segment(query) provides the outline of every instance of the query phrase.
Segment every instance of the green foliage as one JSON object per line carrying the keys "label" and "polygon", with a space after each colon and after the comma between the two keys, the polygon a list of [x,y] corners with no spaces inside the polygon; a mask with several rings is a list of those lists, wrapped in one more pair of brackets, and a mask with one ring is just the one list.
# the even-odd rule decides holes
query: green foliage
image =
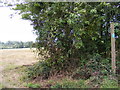
{"label": "green foliage", "polygon": [[25,85],[26,87],[31,88],[40,88],[41,86],[42,85],[38,84],[29,83]]}
{"label": "green foliage", "polygon": [[118,88],[118,81],[114,79],[111,79],[107,77],[102,78],[104,77],[101,78],[94,76],[86,80],[82,80],[80,79],[78,80],[64,79],[61,81],[56,83],[55,85],[51,86],[51,88]]}
{"label": "green foliage", "polygon": [[[93,73],[97,71],[100,73],[107,73],[107,68],[111,67],[110,66],[109,61],[111,51],[110,48],[111,48],[110,41],[110,22],[112,21],[120,21],[119,15],[120,11],[119,9],[120,5],[120,3],[118,2],[111,3],[105,2],[94,2],[96,3],[88,2],[80,2],[76,3],[72,2],[65,2],[67,3],[61,2],[52,3],[50,2],[27,2],[29,3],[21,4],[17,5],[15,9],[21,11],[22,18],[25,19],[30,20],[36,33],[37,37],[37,47],[40,55],[45,55],[46,59],[46,61],[50,67],[50,68],[58,70],[67,70],[72,68],[73,69],[81,65],[81,70],[85,71],[89,69]],[[40,73],[44,71],[42,67],[42,71],[41,69],[41,65],[39,66],[35,66],[40,70],[34,68],[32,71],[35,71],[35,74],[32,72],[31,76],[39,75]],[[116,34],[120,35],[119,24],[116,22]],[[119,49],[120,43],[120,39],[116,39],[116,49],[120,50]],[[41,48],[44,48],[42,52],[41,53]],[[47,58],[46,55],[50,55]]]}
{"label": "green foliage", "polygon": [[85,80],[90,78],[91,76],[91,72],[89,71],[92,71],[88,68],[85,68],[83,69],[79,67],[80,68],[78,68],[73,72],[72,77],[74,79],[78,79],[76,80],[81,79],[85,79]]}
{"label": "green foliage", "polygon": [[1,82],[0,85],[0,89],[5,88],[6,88]]}
{"label": "green foliage", "polygon": [[27,78],[33,79],[39,76],[42,76],[43,79],[47,79],[50,73],[51,69],[48,63],[44,61],[40,61],[42,62],[39,62],[34,65],[30,67],[26,70],[27,74]]}
{"label": "green foliage", "polygon": [[61,83],[57,83],[54,85],[50,87],[52,88],[87,88],[87,86],[85,85],[83,80],[76,81],[66,80],[67,79],[63,80]]}
{"label": "green foliage", "polygon": [[107,76],[111,74],[112,74],[111,71],[111,59],[107,58],[109,59],[102,58],[100,54],[92,54],[94,55],[90,55],[85,59],[87,60],[84,60],[80,61],[79,67],[75,70],[74,71],[73,75],[72,73],[72,78],[75,79],[88,79],[92,76],[99,76],[97,77],[102,76]]}
{"label": "green foliage", "polygon": [[106,58],[101,58],[103,57],[99,54],[92,54],[94,55],[90,55],[90,59],[87,64],[86,67],[90,69],[92,72],[96,72],[96,71],[100,73],[101,74],[105,74],[105,72],[109,74],[108,75],[110,74],[111,65],[111,61],[110,63],[111,59],[108,58],[104,59]]}
{"label": "green foliage", "polygon": [[103,82],[102,83],[100,88],[118,88],[118,82],[116,80],[112,80],[108,78],[105,78]]}

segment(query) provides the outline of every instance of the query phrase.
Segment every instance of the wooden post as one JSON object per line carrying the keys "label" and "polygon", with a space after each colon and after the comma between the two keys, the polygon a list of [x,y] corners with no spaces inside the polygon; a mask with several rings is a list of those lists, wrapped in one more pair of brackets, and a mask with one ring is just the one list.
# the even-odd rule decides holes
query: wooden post
{"label": "wooden post", "polygon": [[115,46],[115,37],[114,28],[114,24],[113,21],[110,25],[111,29],[111,57],[112,63],[111,61],[112,67],[112,71],[115,75],[116,71],[116,59]]}

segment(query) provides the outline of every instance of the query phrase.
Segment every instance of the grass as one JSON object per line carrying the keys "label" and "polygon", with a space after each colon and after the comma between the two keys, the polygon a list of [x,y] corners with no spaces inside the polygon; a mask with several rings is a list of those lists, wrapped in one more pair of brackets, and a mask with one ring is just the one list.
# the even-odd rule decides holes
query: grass
{"label": "grass", "polygon": [[83,80],[75,80],[63,79],[63,81],[59,83],[59,82],[52,86],[50,87],[53,88],[87,88],[86,84],[85,86],[85,81]]}
{"label": "grass", "polygon": [[[91,80],[81,80],[83,79],[76,80],[68,79],[64,78],[63,80],[58,82],[51,86],[51,88],[102,88],[100,89],[105,88],[118,88],[118,84],[117,80],[113,80],[107,77],[105,78],[98,84],[97,82],[99,82],[99,80],[96,82],[95,82]],[[91,81],[89,83],[85,83],[88,81]],[[93,86],[91,86],[92,83]]]}
{"label": "grass", "polygon": [[110,78],[105,78],[102,83],[101,86],[101,88],[118,88],[118,81],[109,79]]}
{"label": "grass", "polygon": [[[35,55],[36,54],[31,51],[33,50],[27,49],[2,49],[1,48],[0,53],[2,53],[2,55],[0,55],[0,72],[2,72],[2,76],[0,76],[0,83],[1,83],[3,84],[0,84],[0,88],[6,87],[9,88],[15,88],[24,87],[23,83],[24,85],[24,83],[22,79],[21,79],[24,74],[25,74],[24,71],[24,70],[27,65],[31,65],[36,62],[37,62]],[[4,82],[1,81],[1,79],[4,81]]]}
{"label": "grass", "polygon": [[118,88],[118,84],[117,80],[113,80],[107,77],[102,80],[96,79],[93,77],[87,80],[83,80],[81,79],[75,80],[69,77],[63,76],[62,78],[54,77],[54,76],[45,80],[40,80],[36,78],[38,80],[29,81],[26,79],[28,81],[25,81],[25,78],[22,77],[25,75],[25,70],[29,65],[33,65],[33,63],[37,62],[36,57],[35,59],[35,54],[29,49],[6,49],[4,50],[0,50],[0,54],[1,52],[2,54],[0,57],[0,71],[2,72],[2,76],[0,76],[0,80],[2,79],[5,81],[3,82],[0,81],[0,88],[5,88],[3,87],[10,88],[25,88],[23,87],[32,88],[91,88],[96,85],[98,85],[99,88]]}
{"label": "grass", "polygon": [[42,86],[39,84],[29,83],[25,85],[26,87],[31,88],[40,88]]}
{"label": "grass", "polygon": [[56,77],[58,76],[54,76],[50,78],[45,80],[41,80],[38,78],[37,78],[30,82],[34,82],[33,83],[29,85],[29,83],[27,87],[32,87],[32,84],[39,84],[41,88],[102,88],[100,89],[107,88],[118,88],[118,81],[116,79],[112,79],[109,77],[103,77],[102,79],[100,78],[94,77],[94,76],[86,80],[80,79],[71,79],[73,78],[66,76],[64,76],[60,78]]}
{"label": "grass", "polygon": [[[104,88],[108,87],[108,88],[112,87],[115,88],[119,87],[117,85],[117,80],[110,79],[110,75],[109,77],[98,76],[100,75],[96,76],[93,76],[86,80],[87,79],[83,80],[82,78],[76,79],[76,80],[72,78],[69,76],[67,77],[63,75],[54,76],[54,75],[50,77],[49,76],[46,80],[41,77],[42,74],[42,76],[46,74],[47,73],[42,73],[50,70],[46,68],[50,68],[45,66],[48,66],[44,63],[39,63],[39,62],[35,64],[32,67],[27,70],[28,72],[27,76],[28,75],[30,77],[27,77],[33,79],[34,84],[35,82],[40,84],[43,89],[45,87],[50,88]],[[44,79],[44,83],[43,81]],[[46,69],[43,69],[44,68]],[[36,78],[33,78],[34,77]],[[30,85],[31,87],[31,84]]]}
{"label": "grass", "polygon": [[5,88],[5,87],[1,82],[0,85],[0,89]]}
{"label": "grass", "polygon": [[24,84],[25,83],[22,78],[25,74],[24,69],[26,67],[17,67],[17,68],[5,70],[3,73],[4,76],[3,81],[4,79],[3,85],[8,88],[17,88],[24,87],[23,83]]}
{"label": "grass", "polygon": [[5,68],[4,67],[4,72],[6,72],[10,70],[14,69],[18,66],[17,65],[11,64],[7,64]]}

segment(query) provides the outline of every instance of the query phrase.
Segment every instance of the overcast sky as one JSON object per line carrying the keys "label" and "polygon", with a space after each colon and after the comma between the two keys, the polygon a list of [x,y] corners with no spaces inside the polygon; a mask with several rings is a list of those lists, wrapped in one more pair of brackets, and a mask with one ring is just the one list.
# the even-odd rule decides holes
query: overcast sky
{"label": "overcast sky", "polygon": [[0,41],[1,41],[5,42],[10,40],[11,41],[35,41],[35,37],[36,37],[32,30],[33,30],[32,26],[30,26],[30,22],[26,20],[21,19],[21,16],[19,15],[14,15],[12,19],[10,18],[10,14],[16,13],[15,12],[14,10],[10,10],[10,8],[8,7],[0,7]]}

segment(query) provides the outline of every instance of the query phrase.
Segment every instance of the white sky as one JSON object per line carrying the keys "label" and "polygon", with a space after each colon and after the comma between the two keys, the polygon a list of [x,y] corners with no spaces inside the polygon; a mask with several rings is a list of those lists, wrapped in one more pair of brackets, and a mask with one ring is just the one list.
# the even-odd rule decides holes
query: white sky
{"label": "white sky", "polygon": [[10,10],[10,8],[8,7],[0,7],[0,41],[1,41],[5,42],[10,40],[11,41],[35,41],[36,36],[34,35],[32,30],[33,30],[32,26],[30,26],[30,22],[26,20],[21,19],[21,16],[16,14],[16,16],[15,14],[11,20],[10,15],[11,14],[15,13],[15,12],[14,10]]}

